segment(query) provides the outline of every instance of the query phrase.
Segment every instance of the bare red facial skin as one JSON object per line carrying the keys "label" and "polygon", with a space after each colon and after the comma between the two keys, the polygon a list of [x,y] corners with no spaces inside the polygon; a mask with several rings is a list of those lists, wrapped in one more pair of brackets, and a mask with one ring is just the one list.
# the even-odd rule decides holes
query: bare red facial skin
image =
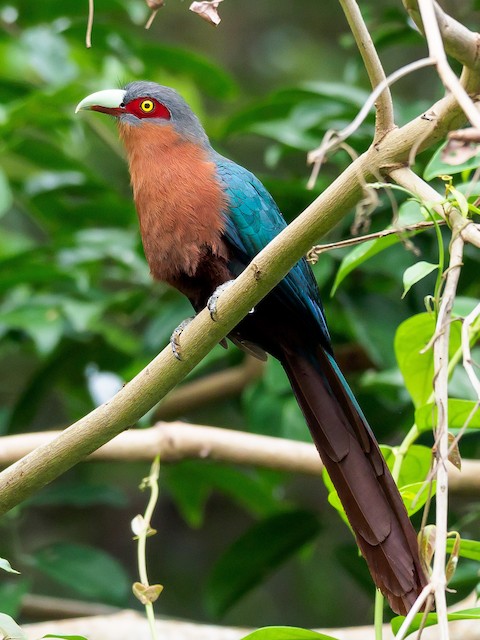
{"label": "bare red facial skin", "polygon": [[[122,112],[126,112],[134,115],[138,118],[158,118],[167,120],[171,119],[170,111],[162,104],[155,99],[150,97],[143,97],[132,100],[122,108]],[[149,110],[145,109],[146,106]]]}

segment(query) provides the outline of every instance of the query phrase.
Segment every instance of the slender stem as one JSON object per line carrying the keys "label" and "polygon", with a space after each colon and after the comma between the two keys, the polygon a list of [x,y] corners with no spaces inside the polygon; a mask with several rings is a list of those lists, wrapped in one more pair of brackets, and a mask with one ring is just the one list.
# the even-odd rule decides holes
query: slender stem
{"label": "slender stem", "polygon": [[417,438],[419,437],[420,433],[416,424],[413,424],[409,431],[396,451],[395,460],[392,471],[392,475],[396,483],[398,483],[399,478],[402,464],[410,446],[413,445]]}
{"label": "slender stem", "polygon": [[88,0],[89,8],[86,35],[86,48],[91,48],[92,45],[91,40],[92,31],[93,27],[94,15],[94,0]]}
{"label": "slender stem", "polygon": [[375,599],[374,620],[375,636],[375,640],[383,640],[383,616],[384,602],[384,598],[380,590],[376,588]]}
{"label": "slender stem", "polygon": [[[160,457],[158,454],[152,463],[149,476],[145,479],[144,484],[150,489],[150,497],[143,518],[143,527],[138,536],[137,557],[140,581],[145,587],[149,586],[146,561],[146,540],[151,528],[151,521],[154,509],[158,500],[159,491],[158,487],[158,483],[160,464]],[[154,612],[152,602],[147,602],[145,605],[146,614],[149,625],[152,640],[156,640],[157,636],[156,631]]]}

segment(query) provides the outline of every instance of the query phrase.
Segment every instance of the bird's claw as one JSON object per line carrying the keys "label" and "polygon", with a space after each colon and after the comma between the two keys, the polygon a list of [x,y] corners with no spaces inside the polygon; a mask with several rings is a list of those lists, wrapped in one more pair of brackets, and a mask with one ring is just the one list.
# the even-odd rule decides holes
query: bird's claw
{"label": "bird's claw", "polygon": [[229,280],[219,286],[215,289],[213,293],[210,297],[207,302],[207,307],[210,313],[212,321],[217,321],[218,316],[217,309],[217,305],[220,295],[234,283],[234,280]]}
{"label": "bird's claw", "polygon": [[184,330],[188,325],[194,318],[190,317],[182,321],[176,328],[172,333],[170,339],[170,344],[173,354],[176,359],[180,361],[182,360],[181,353],[180,337]]}

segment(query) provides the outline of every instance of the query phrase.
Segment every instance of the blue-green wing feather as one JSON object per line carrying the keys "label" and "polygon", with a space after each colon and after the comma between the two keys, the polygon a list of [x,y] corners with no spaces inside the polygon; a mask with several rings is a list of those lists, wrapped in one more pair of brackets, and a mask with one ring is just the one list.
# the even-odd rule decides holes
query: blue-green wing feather
{"label": "blue-green wing feather", "polygon": [[[228,209],[224,212],[226,224],[225,233],[226,239],[234,251],[233,269],[237,276],[253,258],[259,252],[277,235],[286,227],[286,223],[272,197],[259,180],[249,171],[217,154],[215,159],[217,166],[217,174],[228,199]],[[309,320],[314,319],[320,330],[325,346],[331,342],[315,278],[306,260],[302,258],[291,270],[273,291],[271,295],[277,296],[286,305],[306,315]]]}

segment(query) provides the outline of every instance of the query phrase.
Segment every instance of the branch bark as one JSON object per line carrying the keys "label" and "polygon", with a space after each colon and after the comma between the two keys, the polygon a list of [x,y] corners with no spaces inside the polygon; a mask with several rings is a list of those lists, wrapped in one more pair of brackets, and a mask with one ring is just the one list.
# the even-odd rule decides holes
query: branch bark
{"label": "branch bark", "polygon": [[[386,80],[386,76],[382,65],[367,27],[363,19],[359,6],[355,0],[339,0],[361,55],[373,89]],[[379,97],[376,103],[376,139],[381,137],[395,126],[393,104],[390,90],[387,85]]]}
{"label": "branch bark", "polygon": [[[224,428],[188,424],[181,422],[164,422],[147,429],[133,429],[120,434],[90,455],[87,460],[100,460],[133,462],[141,460],[150,462],[159,453],[163,462],[173,462],[185,459],[202,459],[246,466],[257,466],[276,470],[309,475],[320,475],[323,467],[313,444],[231,430]],[[0,466],[10,465],[39,447],[46,446],[62,433],[58,431],[50,431],[27,434],[7,436],[0,438]],[[452,464],[448,467],[450,492],[466,497],[480,494],[480,461],[462,460],[462,469],[460,473]]]}

